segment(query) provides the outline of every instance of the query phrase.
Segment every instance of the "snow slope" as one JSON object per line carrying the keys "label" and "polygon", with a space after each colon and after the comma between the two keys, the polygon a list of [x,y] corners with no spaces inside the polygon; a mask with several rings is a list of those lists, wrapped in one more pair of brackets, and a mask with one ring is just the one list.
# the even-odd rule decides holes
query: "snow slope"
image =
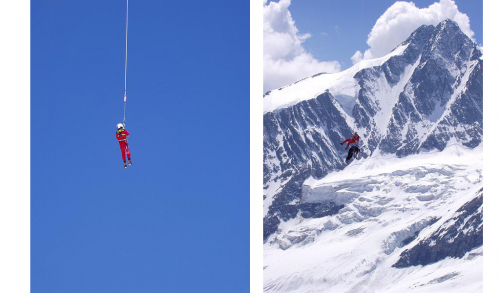
{"label": "snow slope", "polygon": [[328,90],[334,95],[341,95],[351,97],[354,101],[354,97],[358,88],[354,75],[358,72],[363,69],[382,65],[385,62],[392,57],[403,54],[408,45],[400,45],[387,55],[380,58],[369,60],[363,60],[348,69],[338,73],[325,73],[310,77],[304,79],[295,83],[276,90],[271,91],[266,94],[264,98],[264,113],[271,112],[281,108],[296,104],[303,101],[315,98],[327,90]]}
{"label": "snow slope", "polygon": [[[418,244],[444,236],[451,250],[462,245],[452,241],[463,234],[482,232],[482,144],[472,150],[459,145],[449,145],[445,150],[398,158],[394,155],[377,156],[356,161],[340,172],[334,172],[321,179],[310,178],[305,181],[302,192],[302,205],[333,204],[341,207],[335,215],[316,217],[303,214],[280,225],[280,229],[264,244],[264,292],[345,292],[368,293],[385,292],[482,292],[482,245],[464,251],[460,257],[448,257],[423,265],[412,265],[404,267],[394,267],[404,251],[414,251]],[[460,208],[477,197],[481,190],[481,207],[467,214]],[[480,212],[481,225],[467,226],[468,220]],[[450,229],[454,224],[460,226],[458,232]],[[432,250],[433,244],[428,249]]]}

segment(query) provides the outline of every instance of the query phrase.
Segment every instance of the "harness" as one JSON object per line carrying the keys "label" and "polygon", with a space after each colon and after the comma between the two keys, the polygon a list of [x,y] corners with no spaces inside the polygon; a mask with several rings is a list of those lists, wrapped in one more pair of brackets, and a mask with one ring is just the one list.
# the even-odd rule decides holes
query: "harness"
{"label": "harness", "polygon": [[118,140],[119,142],[124,141],[126,142],[127,140],[126,136],[125,131],[124,129],[118,129],[116,133],[119,139]]}

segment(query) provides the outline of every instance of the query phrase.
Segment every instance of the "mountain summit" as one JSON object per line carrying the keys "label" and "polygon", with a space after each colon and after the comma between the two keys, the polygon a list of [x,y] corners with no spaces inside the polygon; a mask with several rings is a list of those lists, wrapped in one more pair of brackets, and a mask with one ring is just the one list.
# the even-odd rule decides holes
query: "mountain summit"
{"label": "mountain summit", "polygon": [[320,178],[330,172],[344,167],[345,150],[338,144],[356,130],[363,140],[362,156],[366,157],[382,154],[395,154],[399,157],[434,150],[442,150],[448,145],[457,144],[472,148],[478,146],[482,141],[482,54],[477,44],[464,34],[455,22],[447,19],[436,26],[428,25],[421,26],[387,56],[372,60],[365,60],[340,73],[316,75],[280,89],[269,92],[264,98],[264,185],[265,239],[276,230],[280,221],[295,217],[298,211],[295,201],[300,200],[302,182],[309,176]]}
{"label": "mountain summit", "polygon": [[[360,195],[375,190],[399,190],[406,185],[400,196],[409,200],[416,193],[418,202],[427,202],[418,209],[421,214],[405,227],[411,232],[388,231],[397,241],[382,250],[389,254],[398,253],[393,262],[394,268],[433,263],[447,257],[461,257],[482,243],[482,176],[460,191],[462,198],[453,200],[463,203],[447,218],[442,218],[435,213],[438,208],[448,210],[444,199],[449,200],[459,192],[447,194],[438,191],[446,186],[440,180],[451,182],[459,167],[448,162],[438,167],[415,167],[389,171],[379,167],[388,161],[398,162],[432,155],[449,157],[472,152],[475,159],[482,148],[483,117],[482,66],[482,53],[478,45],[461,31],[458,25],[449,19],[435,26],[425,25],[420,27],[390,53],[384,57],[362,61],[343,72],[318,74],[282,88],[268,92],[264,97],[264,236],[266,248],[265,259],[272,259],[274,250],[288,250],[296,246],[312,245],[319,233],[336,230],[340,226],[351,227],[353,235],[365,229],[369,224],[354,227],[352,223],[364,223],[383,213],[388,205],[376,191],[367,199]],[[452,226],[460,220],[459,207],[475,217],[471,230],[470,238],[461,241],[470,244],[456,248],[454,254],[434,252],[434,258],[428,258],[422,263],[418,263],[420,256],[425,255],[439,240],[439,234],[428,233],[430,238],[421,241],[399,258],[400,248],[414,241],[420,231],[439,228],[445,222]],[[344,162],[346,151],[339,143],[356,131],[361,137],[361,159],[347,168]],[[402,182],[389,188],[387,180],[395,181],[411,173],[414,181],[424,177],[431,180],[427,187],[409,186]],[[381,174],[370,173],[361,179],[340,180],[344,174],[373,168],[379,170]],[[472,160],[469,172],[473,175],[482,164]],[[271,277],[266,291],[273,291],[277,281]],[[429,179],[426,174],[435,174],[436,179]],[[448,233],[462,233],[457,228]],[[425,210],[434,205],[433,212]],[[386,245],[392,241],[385,238]]]}

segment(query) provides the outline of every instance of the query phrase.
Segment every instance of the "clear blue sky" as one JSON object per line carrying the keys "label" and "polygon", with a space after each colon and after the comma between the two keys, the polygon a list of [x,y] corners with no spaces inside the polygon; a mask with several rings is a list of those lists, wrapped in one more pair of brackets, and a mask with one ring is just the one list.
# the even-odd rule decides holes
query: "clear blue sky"
{"label": "clear blue sky", "polygon": [[124,171],[118,144],[115,138],[115,126],[123,118],[123,84],[126,1],[91,1],[33,0],[31,4],[31,264],[32,292],[249,292],[249,1],[174,1],[152,0],[130,1],[127,125],[134,165]]}
{"label": "clear blue sky", "polygon": [[[369,0],[293,0],[289,9],[297,27],[300,33],[309,33],[313,35],[303,43],[304,48],[320,61],[336,60],[340,62],[343,70],[352,66],[351,57],[358,49],[362,52],[369,48],[366,42],[369,33],[379,17],[396,1],[390,0],[379,0],[375,1]],[[454,0],[459,10],[469,16],[471,28],[475,34],[475,38],[479,45],[483,43],[483,30],[482,26],[483,20],[483,2],[479,0]],[[427,7],[438,0],[419,0],[414,2],[419,9]]]}

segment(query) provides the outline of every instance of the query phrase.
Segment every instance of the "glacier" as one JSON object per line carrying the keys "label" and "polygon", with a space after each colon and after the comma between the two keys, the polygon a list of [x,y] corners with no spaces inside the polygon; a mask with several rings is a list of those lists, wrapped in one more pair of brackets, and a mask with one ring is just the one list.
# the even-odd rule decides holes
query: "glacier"
{"label": "glacier", "polygon": [[[472,150],[455,144],[440,152],[412,155],[402,158],[395,156],[372,157],[356,161],[340,172],[335,172],[321,179],[308,178],[304,184],[303,204],[332,202],[343,207],[335,214],[327,217],[303,216],[299,213],[296,218],[281,225],[279,230],[264,245],[264,278],[265,292],[355,292],[359,293],[394,292],[447,292],[481,292],[482,284],[482,223],[479,227],[466,224],[473,214],[479,212],[482,222],[482,145]],[[431,262],[425,265],[407,262],[408,265],[396,265],[404,256],[404,252],[410,252],[429,239],[434,242],[440,237],[433,237],[435,233],[449,243],[469,230],[472,234],[465,237],[479,237],[481,242],[469,249],[465,248],[458,255],[442,253],[442,259],[432,256],[438,253],[431,244],[419,258],[420,262],[430,258]],[[466,213],[459,209],[475,199],[479,201],[474,210]],[[455,230],[451,229],[457,221],[463,226]]]}

